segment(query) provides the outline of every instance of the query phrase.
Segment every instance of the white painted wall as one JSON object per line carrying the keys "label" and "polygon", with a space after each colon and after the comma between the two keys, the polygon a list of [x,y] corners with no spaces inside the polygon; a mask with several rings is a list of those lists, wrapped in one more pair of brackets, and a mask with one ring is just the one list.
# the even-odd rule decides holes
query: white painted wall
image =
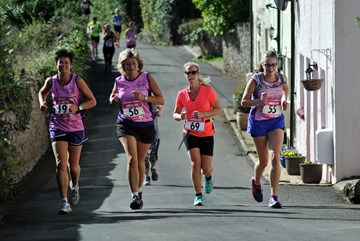
{"label": "white painted wall", "polygon": [[[360,29],[357,25],[355,19],[360,16],[360,0],[321,0],[317,1],[303,0],[297,3],[296,17],[297,31],[295,80],[297,84],[296,91],[296,107],[305,106],[305,121],[296,118],[296,127],[297,147],[311,159],[315,161],[315,131],[324,128],[332,129],[334,134],[334,165],[331,181],[334,183],[342,179],[360,175],[360,128],[359,120],[360,116],[359,108],[360,98],[358,94],[360,83],[354,75],[360,63]],[[315,77],[324,78],[324,83],[320,90],[315,92],[307,92],[300,83],[300,79],[305,79],[304,72],[308,65],[317,62],[320,70],[315,73]]]}
{"label": "white painted wall", "polygon": [[334,0],[335,7],[334,18],[335,33],[333,33],[334,37],[334,63],[336,67],[334,71],[335,118],[335,176],[336,180],[360,175],[360,96],[360,79],[357,74],[360,64],[360,29],[356,23],[355,18],[360,16],[360,0]]}

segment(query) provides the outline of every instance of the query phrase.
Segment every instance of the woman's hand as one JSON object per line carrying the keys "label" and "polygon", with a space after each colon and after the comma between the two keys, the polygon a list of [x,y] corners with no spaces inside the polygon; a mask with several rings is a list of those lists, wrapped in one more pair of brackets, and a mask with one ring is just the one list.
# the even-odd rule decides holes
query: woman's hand
{"label": "woman's hand", "polygon": [[110,105],[114,105],[118,103],[119,103],[120,100],[118,96],[116,95],[118,94],[115,94],[111,95],[111,96],[109,100],[110,104]]}
{"label": "woman's hand", "polygon": [[285,100],[282,104],[283,109],[284,111],[287,110],[288,102],[286,101]]}
{"label": "woman's hand", "polygon": [[145,96],[137,89],[136,90],[131,92],[133,95],[135,99],[140,100],[145,100]]}
{"label": "woman's hand", "polygon": [[47,104],[48,103],[44,102],[40,105],[40,110],[42,111],[46,111],[48,108]]}
{"label": "woman's hand", "polygon": [[205,117],[205,116],[204,112],[194,111],[192,115],[196,117],[197,118],[201,119],[201,118]]}

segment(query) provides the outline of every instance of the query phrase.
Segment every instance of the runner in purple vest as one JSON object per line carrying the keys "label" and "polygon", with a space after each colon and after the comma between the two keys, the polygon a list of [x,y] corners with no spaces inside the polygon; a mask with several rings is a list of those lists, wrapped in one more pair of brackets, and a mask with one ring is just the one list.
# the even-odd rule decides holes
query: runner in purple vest
{"label": "runner in purple vest", "polygon": [[[56,176],[61,198],[58,214],[67,214],[72,211],[70,204],[76,205],[80,199],[79,188],[79,184],[80,169],[79,162],[83,142],[87,140],[82,119],[81,111],[92,108],[96,105],[96,99],[86,83],[83,79],[71,71],[73,57],[72,53],[64,49],[60,49],[55,54],[55,59],[57,66],[58,73],[51,77],[47,78],[43,86],[40,90],[38,96],[41,110],[44,111],[50,109],[51,114],[50,117],[49,129],[53,152],[55,157],[56,165]],[[70,203],[68,200],[68,188],[69,180],[68,169],[69,167],[72,182],[72,186],[70,196]],[[48,106],[46,99],[51,91],[52,107]]]}
{"label": "runner in purple vest", "polygon": [[272,208],[281,208],[282,206],[278,198],[279,181],[281,172],[280,161],[280,152],[282,148],[285,124],[283,111],[287,110],[288,89],[287,78],[277,71],[277,63],[278,59],[275,51],[267,51],[264,55],[257,69],[247,84],[241,103],[242,107],[251,107],[248,122],[248,131],[253,138],[259,159],[254,168],[254,175],[251,180],[252,190],[252,195],[257,202],[263,202],[263,195],[261,185],[261,178],[265,169],[268,164],[269,156],[269,150],[271,155],[270,186],[271,190],[268,206]]}
{"label": "runner in purple vest", "polygon": [[116,126],[117,135],[126,153],[128,162],[127,173],[130,187],[132,194],[132,199],[130,205],[130,209],[141,209],[143,205],[142,194],[141,188],[144,182],[145,166],[145,158],[150,146],[153,142],[155,137],[154,116],[152,105],[164,105],[164,98],[160,89],[155,79],[147,72],[143,71],[143,62],[140,58],[139,54],[131,49],[126,49],[120,53],[118,61],[118,69],[122,76],[117,77],[111,94],[109,100],[112,105],[119,104],[119,109]]}

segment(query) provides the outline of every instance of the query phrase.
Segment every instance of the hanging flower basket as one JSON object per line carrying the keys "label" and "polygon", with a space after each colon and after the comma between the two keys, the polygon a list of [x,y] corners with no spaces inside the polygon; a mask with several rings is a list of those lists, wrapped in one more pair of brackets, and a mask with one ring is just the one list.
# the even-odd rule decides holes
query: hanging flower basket
{"label": "hanging flower basket", "polygon": [[307,79],[305,80],[301,80],[302,83],[304,87],[307,91],[315,91],[320,89],[322,85],[324,79]]}

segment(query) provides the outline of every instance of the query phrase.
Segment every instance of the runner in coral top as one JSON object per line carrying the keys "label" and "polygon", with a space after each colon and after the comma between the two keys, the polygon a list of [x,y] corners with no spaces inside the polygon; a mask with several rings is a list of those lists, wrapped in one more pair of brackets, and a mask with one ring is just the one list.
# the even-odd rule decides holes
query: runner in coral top
{"label": "runner in coral top", "polygon": [[[212,117],[220,114],[222,110],[219,100],[213,88],[207,84],[210,82],[210,78],[203,79],[199,74],[200,69],[197,63],[189,62],[184,65],[185,77],[189,83],[188,87],[180,91],[177,96],[173,117],[176,121],[184,120],[183,135],[183,140],[187,149],[191,164],[192,180],[195,192],[194,206],[200,206],[203,204],[202,185],[202,172],[205,177],[204,187],[207,194],[211,193],[213,188],[212,173],[213,169],[212,165],[212,161],[214,145],[214,127]],[[184,108],[186,112],[182,112]]]}

